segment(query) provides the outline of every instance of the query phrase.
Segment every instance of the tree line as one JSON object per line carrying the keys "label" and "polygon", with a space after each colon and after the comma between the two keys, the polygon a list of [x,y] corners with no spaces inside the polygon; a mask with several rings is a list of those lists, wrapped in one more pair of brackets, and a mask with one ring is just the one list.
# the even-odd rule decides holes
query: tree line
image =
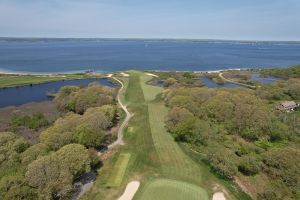
{"label": "tree line", "polygon": [[53,123],[49,125],[41,115],[25,116],[13,116],[12,125],[17,126],[26,126],[33,128],[44,126],[48,127],[41,134],[39,143],[32,145],[22,137],[12,132],[4,132],[0,133],[0,199],[29,199],[69,199],[72,195],[74,191],[73,183],[83,174],[99,166],[100,161],[97,155],[97,149],[101,149],[111,142],[115,137],[111,132],[111,128],[116,125],[118,119],[118,115],[115,97],[117,92],[113,89],[107,88],[95,83],[91,83],[88,87],[82,88],[74,86],[66,86],[61,88],[54,100],[62,116]]}

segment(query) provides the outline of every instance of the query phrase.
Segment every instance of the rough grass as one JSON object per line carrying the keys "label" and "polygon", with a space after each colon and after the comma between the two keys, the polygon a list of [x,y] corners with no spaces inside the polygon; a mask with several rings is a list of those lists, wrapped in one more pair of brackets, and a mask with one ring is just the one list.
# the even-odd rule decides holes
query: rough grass
{"label": "rough grass", "polygon": [[107,187],[119,187],[121,184],[127,168],[127,166],[129,162],[131,155],[132,154],[126,153],[121,153],[118,158],[118,159],[115,164],[113,169],[112,173],[111,173],[107,183]]}
{"label": "rough grass", "polygon": [[208,199],[207,193],[201,188],[195,185],[180,181],[165,179],[156,179],[148,182],[144,188],[144,192],[142,194],[138,199],[143,200],[180,200],[184,199],[191,200],[203,200]]}

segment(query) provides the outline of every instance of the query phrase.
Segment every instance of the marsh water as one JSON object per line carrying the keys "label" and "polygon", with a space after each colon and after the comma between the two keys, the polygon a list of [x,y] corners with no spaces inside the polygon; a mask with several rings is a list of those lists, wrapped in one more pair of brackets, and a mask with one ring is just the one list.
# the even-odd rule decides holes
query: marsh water
{"label": "marsh water", "polygon": [[93,78],[88,79],[66,80],[57,81],[39,84],[34,85],[30,86],[30,85],[26,86],[0,89],[0,107],[13,106],[18,106],[27,103],[34,102],[38,102],[50,100],[54,99],[46,94],[49,93],[57,92],[62,86],[69,85],[87,86],[89,83],[96,82],[100,83],[102,85],[109,87],[116,87],[115,85],[111,83],[108,79],[104,78],[97,79]]}
{"label": "marsh water", "polygon": [[[242,86],[236,84],[230,83],[218,84],[212,80],[206,77],[201,77],[200,79],[204,84],[206,87],[211,88],[238,88]],[[261,73],[252,73],[251,78],[250,80],[265,84],[270,84],[275,82],[279,80],[284,80],[284,79],[276,77],[270,76],[264,77],[259,74]]]}

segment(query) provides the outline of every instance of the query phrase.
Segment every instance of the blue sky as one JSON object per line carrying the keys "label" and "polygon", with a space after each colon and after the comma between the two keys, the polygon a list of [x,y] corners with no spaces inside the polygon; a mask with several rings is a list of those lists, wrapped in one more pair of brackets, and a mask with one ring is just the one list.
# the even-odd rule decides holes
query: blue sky
{"label": "blue sky", "polygon": [[300,40],[300,0],[180,0],[0,0],[0,36],[27,37],[93,37],[116,38],[182,38],[205,39],[225,39],[248,40]]}

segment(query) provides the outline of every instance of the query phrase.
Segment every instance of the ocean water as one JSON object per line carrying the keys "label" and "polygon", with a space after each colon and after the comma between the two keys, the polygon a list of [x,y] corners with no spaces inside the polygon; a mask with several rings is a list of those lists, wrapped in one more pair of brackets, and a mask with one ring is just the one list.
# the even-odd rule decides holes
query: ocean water
{"label": "ocean water", "polygon": [[193,71],[207,71],[224,69],[243,68],[259,68],[282,67],[300,64],[300,43],[294,42],[248,42],[226,41],[200,41],[178,40],[129,40],[73,39],[12,39],[2,38],[0,41],[0,70],[5,71],[48,72],[57,72],[84,71],[90,69],[102,72],[109,72],[119,70],[137,69],[160,70]]}

